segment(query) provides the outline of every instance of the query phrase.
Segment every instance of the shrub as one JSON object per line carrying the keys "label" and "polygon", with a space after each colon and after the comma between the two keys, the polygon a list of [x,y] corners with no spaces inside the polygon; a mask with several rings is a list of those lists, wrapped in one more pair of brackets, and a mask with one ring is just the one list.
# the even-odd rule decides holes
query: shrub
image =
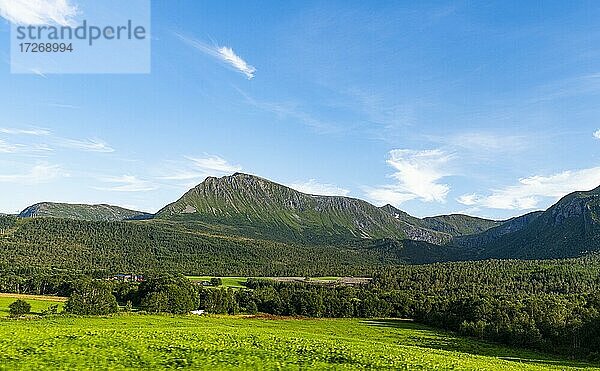
{"label": "shrub", "polygon": [[9,305],[9,313],[11,317],[19,317],[24,315],[30,313],[31,309],[31,305],[25,301],[20,299],[19,299]]}
{"label": "shrub", "polygon": [[42,311],[42,315],[54,315],[58,313],[58,305],[56,304],[52,305],[49,306],[49,307]]}

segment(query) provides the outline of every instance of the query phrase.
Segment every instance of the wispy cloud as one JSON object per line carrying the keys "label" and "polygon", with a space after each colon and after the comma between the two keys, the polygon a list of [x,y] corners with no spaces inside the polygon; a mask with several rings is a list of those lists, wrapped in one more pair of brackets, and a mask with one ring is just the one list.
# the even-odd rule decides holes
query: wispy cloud
{"label": "wispy cloud", "polygon": [[107,183],[111,183],[115,184],[114,186],[102,187],[93,187],[96,189],[104,191],[125,192],[138,192],[151,191],[159,188],[154,184],[149,181],[137,178],[136,176],[130,175],[124,175],[122,176],[101,178],[100,180]]}
{"label": "wispy cloud", "polygon": [[339,131],[339,127],[333,123],[324,121],[316,118],[312,115],[302,109],[301,105],[295,102],[272,102],[259,100],[255,99],[237,87],[236,89],[244,98],[248,104],[261,110],[275,114],[280,119],[290,119],[296,121],[313,129],[319,133],[330,133]]}
{"label": "wispy cloud", "polygon": [[256,69],[235,53],[231,47],[223,46],[212,46],[195,39],[176,33],[175,34],[177,37],[187,44],[202,52],[219,60],[245,75],[249,79],[254,78]]}
{"label": "wispy cloud", "polygon": [[427,139],[437,143],[444,144],[454,148],[460,148],[461,150],[476,151],[481,153],[516,152],[524,150],[528,147],[531,141],[526,136],[522,135],[476,131],[459,133],[446,136],[428,136]]}
{"label": "wispy cloud", "polygon": [[22,25],[50,25],[55,24],[63,26],[70,26],[74,25],[74,18],[78,13],[77,7],[69,0],[0,0],[0,16],[12,23]]}
{"label": "wispy cloud", "polygon": [[0,128],[0,133],[14,135],[24,135],[41,136],[45,136],[50,135],[50,131],[45,129],[34,128],[28,129],[12,128],[8,128],[2,127],[4,128]]}
{"label": "wispy cloud", "polygon": [[600,185],[600,167],[575,170],[569,170],[547,176],[543,176],[537,175],[520,179],[517,184],[497,189],[493,189],[490,194],[486,195],[470,194],[463,195],[457,199],[458,202],[468,206],[475,206],[493,209],[516,210],[528,210],[538,208],[539,202],[545,199],[551,199],[555,201],[569,193],[576,191],[592,189]]}
{"label": "wispy cloud", "polygon": [[596,130],[593,134],[594,138],[599,139],[600,141],[600,129]]}
{"label": "wispy cloud", "polygon": [[69,175],[58,165],[42,164],[37,164],[26,173],[8,174],[0,174],[0,182],[7,183],[15,183],[28,185],[32,184],[47,183],[59,177],[64,177]]}
{"label": "wispy cloud", "polygon": [[242,170],[241,166],[231,164],[226,160],[218,156],[214,156],[200,157],[185,157],[189,160],[192,161],[196,168],[200,170],[204,173],[208,173],[212,175],[229,174]]}
{"label": "wispy cloud", "polygon": [[26,144],[10,144],[4,140],[0,140],[0,152],[8,153],[27,152],[52,151],[54,147],[59,147],[89,152],[111,153],[116,150],[103,140],[97,139],[80,139],[66,138],[56,135],[47,129],[39,128],[24,128],[0,127],[0,134],[16,136],[29,136],[31,140]]}
{"label": "wispy cloud", "polygon": [[15,144],[11,144],[1,139],[0,140],[0,153],[14,153],[19,151],[21,147],[21,145]]}
{"label": "wispy cloud", "polygon": [[365,191],[368,198],[379,204],[389,203],[393,205],[398,206],[404,202],[415,199],[427,202],[445,202],[450,186],[439,181],[450,174],[445,168],[452,156],[439,149],[421,151],[402,149],[390,150],[390,157],[386,162],[396,170],[391,176],[397,183],[375,187],[366,187]]}
{"label": "wispy cloud", "polygon": [[58,103],[48,103],[47,106],[56,108],[73,109],[78,109],[82,107],[80,107],[75,105]]}
{"label": "wispy cloud", "polygon": [[13,144],[1,139],[0,140],[0,153],[10,154],[19,153],[32,153],[47,152],[51,152],[52,148],[48,147],[47,145],[41,144],[32,144],[28,145],[22,144]]}
{"label": "wispy cloud", "polygon": [[230,163],[225,159],[216,155],[205,155],[200,157],[196,156],[185,156],[186,162],[183,164],[177,164],[174,169],[168,170],[170,174],[160,176],[158,179],[170,181],[179,181],[184,183],[178,185],[188,188],[196,185],[207,177],[212,176],[222,176],[231,174],[242,170],[242,166]]}
{"label": "wispy cloud", "polygon": [[245,74],[248,79],[253,79],[256,71],[255,67],[248,64],[242,58],[235,54],[235,53],[231,48],[227,47],[221,47],[217,49],[217,50],[221,58],[235,68],[244,74]]}
{"label": "wispy cloud", "polygon": [[111,147],[105,142],[101,140],[97,139],[87,139],[83,140],[62,138],[58,138],[58,145],[68,148],[76,149],[84,151],[93,152],[110,153],[116,151]]}
{"label": "wispy cloud", "polygon": [[326,183],[318,183],[315,179],[311,179],[305,182],[299,182],[288,184],[289,187],[304,193],[309,194],[315,195],[336,196],[346,196],[350,194],[350,190],[342,188],[332,184]]}

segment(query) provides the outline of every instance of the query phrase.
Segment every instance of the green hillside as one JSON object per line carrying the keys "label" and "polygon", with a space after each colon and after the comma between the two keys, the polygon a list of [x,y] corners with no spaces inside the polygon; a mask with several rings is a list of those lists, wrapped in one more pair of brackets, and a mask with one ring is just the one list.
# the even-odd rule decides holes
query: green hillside
{"label": "green hillside", "polygon": [[[10,217],[0,235],[0,267],[10,268],[21,267],[51,267],[82,270],[107,270],[113,272],[144,271],[152,270],[181,272],[189,274],[242,275],[318,275],[369,272],[379,266],[402,263],[404,251],[401,246],[373,241],[366,241],[346,246],[302,245],[227,235],[193,229],[187,229],[176,223],[160,221],[93,222],[67,219],[41,218],[15,219]],[[429,254],[416,254],[427,259]]]}
{"label": "green hillside", "polygon": [[475,217],[459,214],[453,214],[422,218],[423,225],[427,228],[452,235],[453,237],[476,234],[484,232],[492,228],[502,225],[504,222]]}
{"label": "green hillside", "polygon": [[575,257],[590,252],[600,250],[600,187],[591,191],[585,192],[575,192],[564,197],[557,203],[544,212],[535,212],[510,220],[504,225],[494,228],[471,240],[467,237],[457,240],[459,245],[475,247],[479,252],[476,258],[490,258],[537,259]]}
{"label": "green hillside", "polygon": [[460,214],[442,215],[420,219],[412,216],[405,212],[391,205],[388,204],[380,208],[394,217],[394,218],[407,224],[415,226],[421,229],[439,232],[446,235],[448,239],[452,237],[477,234],[503,224],[504,222],[469,216]]}
{"label": "green hillside", "polygon": [[18,216],[23,218],[44,217],[62,218],[93,221],[111,221],[137,219],[146,219],[153,216],[148,213],[126,209],[121,207],[103,204],[96,205],[78,204],[44,202],[35,204],[26,208]]}
{"label": "green hillside", "polygon": [[182,222],[198,222],[205,228],[220,229],[240,235],[306,243],[343,243],[359,239],[369,239],[386,238],[403,239],[407,238],[434,243],[441,243],[448,240],[449,236],[395,218],[388,212],[364,201],[346,197],[309,195],[262,178],[246,174],[237,173],[233,175],[220,178],[209,177],[203,182],[183,195],[180,199],[157,212],[157,218]]}

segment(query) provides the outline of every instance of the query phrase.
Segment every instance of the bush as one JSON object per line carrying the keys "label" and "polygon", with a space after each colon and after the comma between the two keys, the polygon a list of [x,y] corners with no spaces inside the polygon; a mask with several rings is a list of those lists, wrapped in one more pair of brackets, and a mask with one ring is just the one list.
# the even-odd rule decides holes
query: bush
{"label": "bush", "polygon": [[19,299],[9,305],[9,315],[12,317],[19,317],[24,315],[30,313],[31,309],[31,305],[25,301],[20,299]]}
{"label": "bush", "polygon": [[42,311],[42,315],[54,315],[58,313],[58,305],[56,304],[54,305],[50,305],[49,307]]}
{"label": "bush", "polygon": [[115,296],[112,294],[110,286],[104,282],[88,280],[85,280],[78,283],[75,290],[68,300],[65,306],[65,311],[69,313],[84,315],[104,315],[118,312],[118,305]]}
{"label": "bush", "polygon": [[211,286],[215,286],[215,287],[223,285],[222,284],[222,279],[218,277],[212,277],[210,281]]}

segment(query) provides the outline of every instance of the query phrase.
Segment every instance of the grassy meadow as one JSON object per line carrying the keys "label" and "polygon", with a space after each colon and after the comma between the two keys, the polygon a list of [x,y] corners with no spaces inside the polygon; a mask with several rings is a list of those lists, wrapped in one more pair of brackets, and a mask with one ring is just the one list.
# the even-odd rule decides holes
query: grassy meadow
{"label": "grassy meadow", "polygon": [[513,349],[458,337],[407,321],[393,320],[325,319],[290,319],[271,317],[220,316],[172,316],[131,314],[106,317],[78,317],[58,316],[26,320],[0,319],[0,369],[108,369],[112,370],[182,368],[213,370],[218,369],[258,370],[339,369],[398,369],[421,370],[447,369],[464,370],[568,370],[592,367],[588,364],[578,363],[533,352]]}

